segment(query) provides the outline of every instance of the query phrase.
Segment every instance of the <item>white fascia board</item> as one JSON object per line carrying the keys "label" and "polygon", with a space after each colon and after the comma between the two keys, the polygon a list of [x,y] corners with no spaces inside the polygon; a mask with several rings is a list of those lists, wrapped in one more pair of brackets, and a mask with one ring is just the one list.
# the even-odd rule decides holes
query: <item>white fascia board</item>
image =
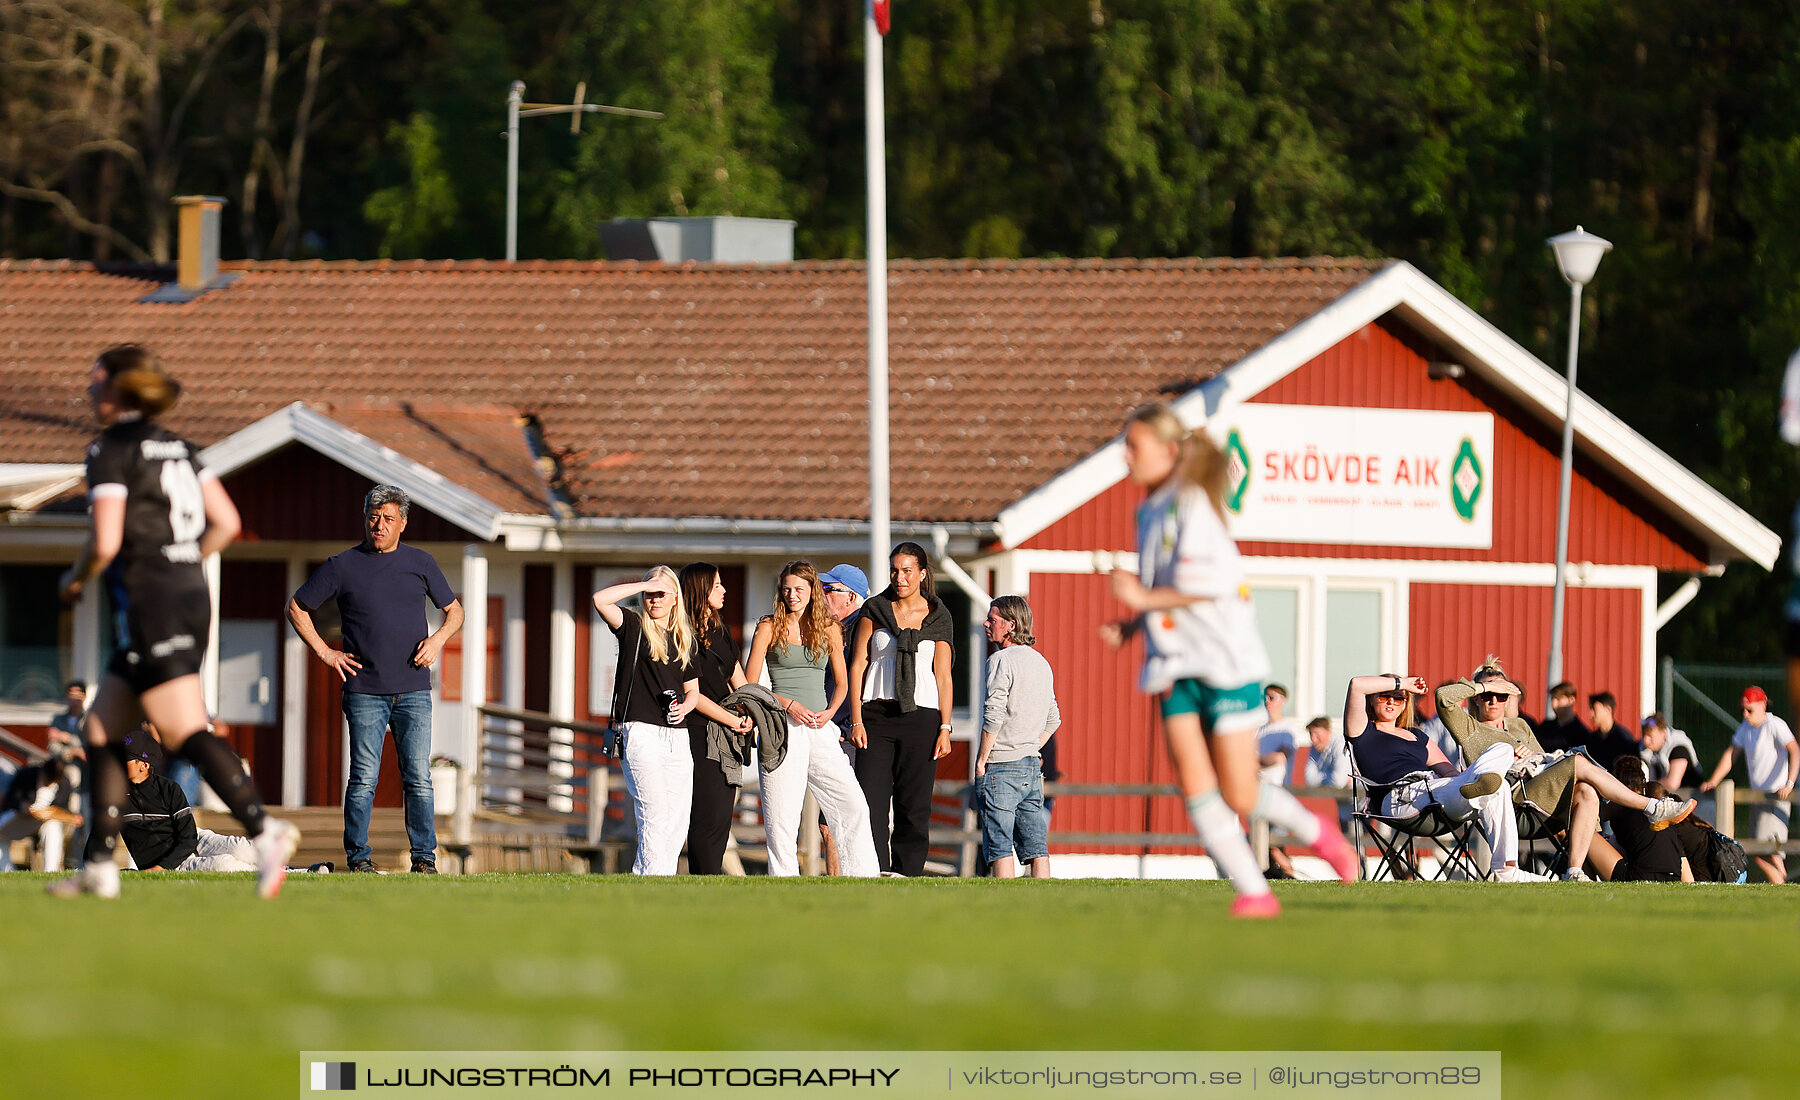
{"label": "white fascia board", "polygon": [[[1406,262],[1399,260],[1178,400],[1173,407],[1186,425],[1195,426],[1259,393],[1363,327],[1391,313],[1435,341],[1463,354],[1471,368],[1550,424],[1561,422],[1567,399],[1565,379],[1460,300]],[[1770,570],[1780,554],[1781,538],[1578,389],[1575,404],[1575,429],[1587,452],[1653,502],[1660,504],[1716,546],[1721,545]],[[1124,475],[1122,439],[1117,437],[1001,512],[1002,545],[1016,547],[1117,483]],[[1713,566],[1724,564],[1715,552]]]}
{"label": "white fascia board", "polygon": [[0,491],[7,491],[22,487],[39,486],[71,477],[81,477],[84,467],[78,463],[0,463]]}
{"label": "white fascia board", "polygon": [[[1204,422],[1223,407],[1242,402],[1394,308],[1401,290],[1389,276],[1400,264],[1394,264],[1362,283],[1175,402],[1172,408],[1190,428]],[[1001,544],[1010,549],[1018,546],[1120,481],[1126,475],[1121,435],[1000,512]]]}
{"label": "white fascia board", "polygon": [[208,466],[223,476],[270,454],[288,443],[300,443],[374,481],[404,486],[414,502],[463,529],[490,541],[498,536],[505,513],[494,504],[427,467],[315,411],[297,401],[205,449],[201,456]]}
{"label": "white fascia board", "polygon": [[0,507],[27,511],[32,510],[80,485],[86,473],[83,464],[62,463],[48,464],[0,463]]}
{"label": "white fascia board", "polygon": [[[1781,538],[1577,388],[1574,420],[1577,439],[1588,444],[1588,453],[1645,496],[1681,518],[1710,541],[1721,543],[1768,571],[1779,557]],[[1483,376],[1552,423],[1561,423],[1568,397],[1564,373],[1550,368],[1453,295],[1408,264],[1398,264],[1382,275],[1405,289],[1396,311],[1403,320],[1434,340],[1461,351]]]}
{"label": "white fascia board", "polygon": [[[1260,577],[1283,576],[1324,576],[1334,579],[1360,579],[1489,586],[1553,587],[1555,572],[1554,563],[1462,561],[1362,558],[1300,558],[1247,556],[1242,559],[1245,573]],[[1600,564],[1577,562],[1570,564],[1565,580],[1569,588],[1640,589],[1649,583],[1653,592],[1658,572],[1654,566]]]}
{"label": "white fascia board", "polygon": [[[508,550],[527,552],[705,554],[724,555],[795,553],[855,555],[867,553],[868,522],[860,520],[777,520],[718,517],[590,517],[553,522],[546,518],[508,515],[501,529]],[[949,534],[953,554],[971,555],[994,536],[994,524],[958,522],[941,524],[899,522],[892,525],[893,538],[930,539],[933,528],[943,527]]]}

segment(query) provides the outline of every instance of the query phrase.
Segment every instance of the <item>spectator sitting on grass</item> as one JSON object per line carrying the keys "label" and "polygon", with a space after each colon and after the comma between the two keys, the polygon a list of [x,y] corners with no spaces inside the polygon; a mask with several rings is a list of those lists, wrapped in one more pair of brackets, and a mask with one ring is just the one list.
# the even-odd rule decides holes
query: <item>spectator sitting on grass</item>
{"label": "spectator sitting on grass", "polygon": [[[1588,864],[1599,878],[1606,881],[1691,882],[1696,878],[1686,857],[1676,828],[1657,830],[1643,814],[1610,802],[1605,804],[1601,818],[1611,824],[1617,847],[1601,836],[1595,836],[1589,849]],[[1621,755],[1615,762],[1613,773],[1624,786],[1637,793],[1648,795],[1644,763],[1635,755]]]}
{"label": "spectator sitting on grass", "polygon": [[13,773],[0,799],[0,871],[12,870],[10,849],[13,842],[36,835],[45,823],[55,822],[72,827],[80,827],[83,819],[68,807],[75,790],[69,760],[63,751],[57,751],[37,765],[26,766]]}
{"label": "spectator sitting on grass", "polygon": [[257,872],[258,868],[256,844],[247,837],[222,835],[195,827],[192,810],[178,784],[156,771],[162,761],[162,749],[147,722],[143,727],[126,734],[124,749],[130,789],[121,825],[121,835],[138,869],[145,871]]}

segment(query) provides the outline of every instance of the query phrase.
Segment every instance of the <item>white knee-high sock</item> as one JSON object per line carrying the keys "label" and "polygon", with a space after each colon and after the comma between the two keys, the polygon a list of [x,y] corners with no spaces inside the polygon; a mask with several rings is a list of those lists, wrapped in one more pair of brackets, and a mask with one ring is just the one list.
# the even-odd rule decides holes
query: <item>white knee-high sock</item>
{"label": "white knee-high sock", "polygon": [[1300,803],[1287,788],[1263,780],[1260,787],[1258,800],[1252,815],[1284,830],[1304,845],[1310,846],[1319,839],[1321,828],[1317,818]]}
{"label": "white knee-high sock", "polygon": [[1226,804],[1218,790],[1187,798],[1186,805],[1189,816],[1202,843],[1219,869],[1241,895],[1259,895],[1269,893],[1270,889],[1260,870],[1236,815]]}

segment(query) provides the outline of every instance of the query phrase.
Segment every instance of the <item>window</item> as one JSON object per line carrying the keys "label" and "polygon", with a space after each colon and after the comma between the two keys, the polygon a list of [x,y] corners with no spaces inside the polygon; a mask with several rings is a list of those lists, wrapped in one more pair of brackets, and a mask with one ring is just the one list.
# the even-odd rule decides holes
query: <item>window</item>
{"label": "window", "polygon": [[[58,584],[64,565],[0,565],[0,703],[15,705],[60,704],[71,669],[72,614],[60,605]],[[93,587],[97,591],[101,586],[97,581]]]}
{"label": "window", "polygon": [[953,709],[969,707],[971,663],[977,656],[970,644],[970,628],[972,622],[979,625],[980,617],[974,616],[972,600],[968,594],[948,580],[940,580],[937,585],[937,595],[951,615],[954,626],[952,681],[954,698]]}
{"label": "window", "polygon": [[1324,656],[1325,686],[1328,692],[1335,688],[1341,699],[1350,678],[1356,675],[1387,672],[1385,655],[1383,592],[1376,589],[1331,587],[1326,594],[1325,652]]}
{"label": "window", "polygon": [[1252,587],[1252,598],[1258,627],[1271,663],[1270,681],[1287,686],[1296,705],[1303,701],[1292,694],[1305,691],[1305,686],[1299,681],[1299,624],[1300,590],[1291,587],[1256,585]]}

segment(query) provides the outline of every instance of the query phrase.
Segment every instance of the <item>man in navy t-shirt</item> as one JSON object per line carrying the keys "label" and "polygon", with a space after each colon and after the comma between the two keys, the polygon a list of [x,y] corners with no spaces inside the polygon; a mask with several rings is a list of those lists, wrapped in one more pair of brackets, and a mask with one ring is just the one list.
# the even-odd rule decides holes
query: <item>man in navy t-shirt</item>
{"label": "man in navy t-shirt", "polygon": [[[320,660],[337,672],[344,684],[343,711],[349,727],[351,759],[345,802],[344,846],[351,871],[376,872],[367,835],[384,734],[391,726],[403,780],[405,815],[413,872],[435,873],[436,838],[430,764],[431,726],[430,670],[445,644],[463,625],[464,611],[435,561],[422,550],[400,545],[410,501],[399,487],[385,485],[372,488],[363,501],[367,540],[329,559],[291,598],[287,610],[295,630]],[[328,600],[336,599],[342,622],[343,650],[331,648],[318,633],[311,614]],[[423,601],[427,598],[445,613],[443,624],[435,633],[428,632]]]}

